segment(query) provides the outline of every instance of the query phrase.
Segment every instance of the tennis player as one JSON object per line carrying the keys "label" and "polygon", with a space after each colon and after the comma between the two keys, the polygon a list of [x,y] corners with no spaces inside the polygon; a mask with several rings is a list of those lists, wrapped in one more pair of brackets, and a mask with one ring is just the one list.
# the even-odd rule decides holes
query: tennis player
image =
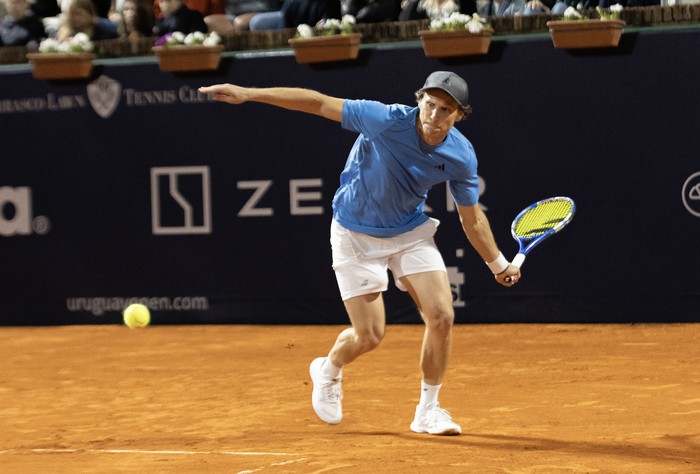
{"label": "tennis player", "polygon": [[333,216],[330,233],[334,269],[341,295],[352,326],[341,332],[327,356],[317,358],[310,363],[310,375],[313,383],[312,405],[318,417],[328,424],[338,424],[342,419],[342,369],[361,355],[376,348],[385,335],[386,318],[382,294],[388,287],[388,269],[392,272],[397,287],[409,293],[417,305],[425,324],[420,360],[422,375],[420,398],[410,428],[415,432],[436,435],[458,435],[462,429],[439,404],[438,397],[450,355],[454,317],[451,289],[444,262],[433,238],[440,221],[425,215],[424,208],[429,188],[448,181],[464,232],[472,246],[484,260],[500,285],[511,286],[519,280],[520,272],[499,251],[486,217],[478,205],[477,161],[472,145],[453,125],[471,114],[466,81],[452,72],[438,71],[429,75],[423,87],[416,92],[417,107],[396,104],[388,105],[375,101],[334,98],[312,90],[297,88],[245,88],[227,83],[199,88],[201,93],[211,94],[214,100],[234,104],[257,102],[317,115],[341,123],[342,127],[359,135],[349,154],[333,202]]}

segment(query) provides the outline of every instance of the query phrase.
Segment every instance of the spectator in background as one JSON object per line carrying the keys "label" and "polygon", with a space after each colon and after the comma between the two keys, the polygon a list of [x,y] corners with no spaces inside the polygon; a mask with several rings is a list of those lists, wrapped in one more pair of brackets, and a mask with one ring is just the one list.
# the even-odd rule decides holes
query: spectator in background
{"label": "spectator in background", "polygon": [[403,0],[401,4],[401,11],[399,15],[399,20],[402,21],[426,19],[435,19],[449,16],[452,12],[457,11],[461,13],[471,15],[477,11],[476,0],[463,0],[459,1],[449,0]]}
{"label": "spectator in background", "polygon": [[[183,2],[189,9],[198,11],[205,17],[212,15],[221,15],[225,14],[225,9],[224,0],[184,0]],[[156,19],[160,19],[164,16],[161,10],[159,0],[153,0],[153,14]]]}
{"label": "spectator in background", "polygon": [[225,7],[225,14],[220,14],[205,16],[205,20],[210,30],[220,34],[240,32],[250,30],[249,25],[252,18],[258,13],[273,12],[279,12],[282,6],[282,0],[227,0]]}
{"label": "spectator in background", "polygon": [[[117,18],[118,24],[118,34],[120,38],[134,39],[144,37],[148,37],[152,35],[154,23],[148,8],[139,0],[124,0]],[[115,18],[113,15],[113,22]]]}
{"label": "spectator in background", "polygon": [[[608,9],[611,5],[618,4],[622,5],[624,7],[641,7],[658,5],[662,4],[661,0],[557,0],[555,5],[552,7],[551,12],[554,15],[563,15],[565,10],[570,6],[581,10],[594,9],[598,6],[603,9]],[[681,3],[679,0],[677,3]]]}
{"label": "spectator in background", "polygon": [[85,33],[91,40],[96,41],[109,39],[113,39],[117,37],[117,30],[115,25],[105,18],[101,18],[97,16],[95,5],[91,0],[71,0],[67,10],[65,18],[58,30],[55,37],[60,41],[64,41],[78,33]]}
{"label": "spectator in background", "polygon": [[208,29],[203,16],[199,11],[190,9],[180,0],[159,0],[160,10],[162,13],[162,18],[156,20],[153,30],[154,35],[159,36],[178,31],[187,34],[199,31],[207,34]]}
{"label": "spectator in background", "polygon": [[551,15],[563,15],[565,10],[570,6],[572,6],[575,8],[584,10],[594,8],[598,6],[599,0],[557,0],[551,8]]}
{"label": "spectator in background", "polygon": [[56,0],[36,0],[31,4],[31,8],[33,12],[38,18],[42,19],[44,18],[55,17],[61,14],[61,9],[60,2]]}
{"label": "spectator in background", "polygon": [[0,0],[0,4],[4,5],[7,14],[0,21],[0,46],[19,46],[38,47],[40,40],[46,36],[42,21],[31,11],[27,0]]}
{"label": "spectator in background", "polygon": [[316,25],[319,21],[332,18],[341,19],[341,13],[340,2],[337,0],[284,0],[280,11],[255,14],[250,21],[250,31],[256,31],[274,29],[291,28],[295,28],[301,24]]}
{"label": "spectator in background", "polygon": [[394,21],[398,20],[399,15],[401,8],[401,0],[341,0],[341,16],[348,15],[355,17],[357,23],[374,23],[386,21]]}

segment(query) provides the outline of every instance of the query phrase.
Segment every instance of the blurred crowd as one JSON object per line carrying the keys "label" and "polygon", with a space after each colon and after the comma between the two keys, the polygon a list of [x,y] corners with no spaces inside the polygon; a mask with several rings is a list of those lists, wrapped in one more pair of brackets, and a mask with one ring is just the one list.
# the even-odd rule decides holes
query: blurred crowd
{"label": "blurred crowd", "polygon": [[[467,14],[477,13],[483,17],[494,16],[548,14],[559,15],[570,6],[582,9],[610,7],[610,0],[0,0],[0,46],[23,46],[36,47],[43,38],[63,40],[83,32],[92,40],[123,38],[158,37],[176,31],[187,33],[197,32],[215,32],[220,34],[296,27],[301,24],[314,25],[321,20],[351,15],[355,17],[357,23],[368,23],[440,18],[455,11]],[[684,0],[613,0],[625,7],[656,5],[672,1],[679,3]]]}

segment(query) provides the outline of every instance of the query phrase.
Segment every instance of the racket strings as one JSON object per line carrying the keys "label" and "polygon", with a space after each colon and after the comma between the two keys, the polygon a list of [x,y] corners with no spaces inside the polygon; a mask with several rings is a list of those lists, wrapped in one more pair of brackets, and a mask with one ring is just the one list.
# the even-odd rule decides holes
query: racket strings
{"label": "racket strings", "polygon": [[528,238],[536,237],[557,228],[567,222],[573,209],[573,204],[568,200],[553,200],[541,203],[525,212],[518,221],[514,227],[514,233],[518,236]]}

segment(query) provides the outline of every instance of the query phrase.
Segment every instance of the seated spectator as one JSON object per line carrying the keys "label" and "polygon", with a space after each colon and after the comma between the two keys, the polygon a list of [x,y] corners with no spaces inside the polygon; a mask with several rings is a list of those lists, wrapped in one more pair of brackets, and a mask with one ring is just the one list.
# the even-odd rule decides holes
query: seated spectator
{"label": "seated spectator", "polygon": [[[225,14],[224,0],[183,0],[183,2],[189,9],[198,11],[205,17],[212,15],[221,15]],[[158,19],[163,18],[163,14],[160,8],[160,4],[159,0],[153,0],[153,13],[155,18]]]}
{"label": "seated spectator", "polygon": [[230,0],[226,2],[225,10],[225,14],[221,15],[213,15],[205,16],[205,20],[210,30],[220,34],[235,32],[241,32],[249,30],[249,24],[252,18],[258,13],[271,12],[279,12],[282,5],[282,0]]}
{"label": "seated spectator", "polygon": [[86,34],[91,40],[96,41],[109,39],[113,39],[117,37],[117,29],[115,25],[105,18],[98,17],[96,13],[95,4],[90,0],[72,0],[69,6],[64,19],[56,34],[56,39],[63,41],[81,32]]}
{"label": "seated spectator", "polygon": [[397,21],[401,8],[400,0],[341,0],[341,16],[348,15],[355,17],[357,23],[374,23],[386,21]]}
{"label": "seated spectator", "polygon": [[0,46],[19,46],[38,47],[40,40],[46,36],[42,21],[34,15],[30,8],[27,0],[0,0],[0,4],[4,4],[7,14],[0,22]]}
{"label": "seated spectator", "polygon": [[595,9],[598,6],[603,9],[608,9],[611,5],[618,4],[622,5],[624,7],[641,7],[658,5],[662,4],[661,0],[584,0],[580,1],[568,0],[557,0],[550,12],[554,15],[563,15],[565,10],[571,5],[579,10]]}
{"label": "seated spectator", "polygon": [[551,9],[554,5],[548,0],[530,0],[525,4],[524,11],[524,15],[547,14],[551,14]]}
{"label": "seated spectator", "polygon": [[476,4],[476,0],[464,0],[457,2],[450,0],[403,0],[401,4],[401,11],[399,14],[399,21],[427,19],[435,19],[449,16],[452,12],[457,11],[461,13],[471,15],[477,11]]}
{"label": "seated spectator", "polygon": [[251,18],[249,27],[251,31],[288,28],[295,28],[301,24],[315,25],[321,20],[331,18],[341,19],[340,6],[339,0],[284,0],[280,11],[261,13],[256,14]]}
{"label": "seated spectator", "polygon": [[557,0],[555,4],[551,7],[551,15],[563,15],[565,10],[570,6],[572,6],[575,8],[584,10],[594,8],[598,5],[599,1],[597,0],[582,0],[584,1],[576,0]]}
{"label": "seated spectator", "polygon": [[190,9],[180,0],[159,0],[160,10],[163,16],[157,20],[153,30],[154,35],[159,36],[178,31],[187,34],[199,31],[199,32],[208,33],[208,27],[204,21],[203,16],[199,11]]}
{"label": "seated spectator", "polygon": [[31,5],[31,8],[34,14],[40,19],[59,16],[61,12],[60,2],[53,0],[34,0]]}
{"label": "seated spectator", "polygon": [[151,36],[154,24],[150,13],[141,0],[124,0],[117,18],[113,16],[110,18],[118,20],[118,34],[120,38],[134,39]]}
{"label": "seated spectator", "polygon": [[479,15],[483,17],[492,16],[512,16],[518,14],[523,14],[525,9],[525,0],[489,0],[484,3],[479,12]]}

